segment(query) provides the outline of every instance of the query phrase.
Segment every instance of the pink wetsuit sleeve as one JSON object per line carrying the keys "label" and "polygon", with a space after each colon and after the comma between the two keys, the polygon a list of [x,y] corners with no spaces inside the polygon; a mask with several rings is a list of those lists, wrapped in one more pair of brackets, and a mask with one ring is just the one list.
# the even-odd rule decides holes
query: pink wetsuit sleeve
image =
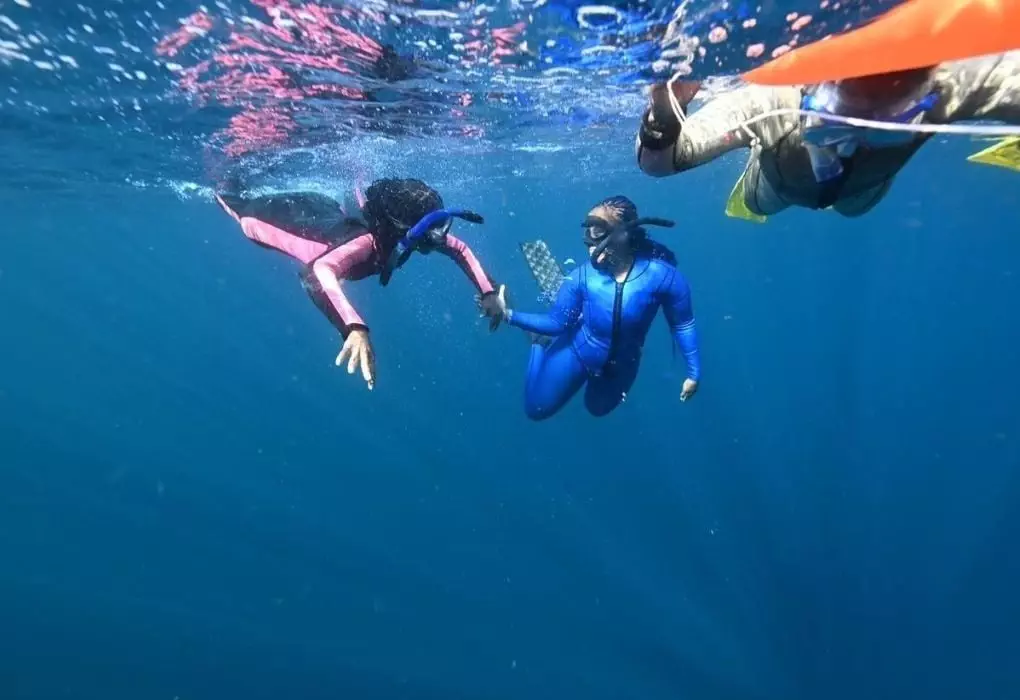
{"label": "pink wetsuit sleeve", "polygon": [[344,294],[340,280],[345,278],[356,266],[368,262],[374,254],[374,240],[372,234],[364,234],[330,251],[312,263],[312,272],[324,295],[346,326],[358,326],[367,327],[361,317]]}
{"label": "pink wetsuit sleeve", "polygon": [[446,235],[446,248],[440,249],[443,253],[455,260],[479,291],[483,294],[494,292],[494,286],[481,264],[466,243],[451,235]]}

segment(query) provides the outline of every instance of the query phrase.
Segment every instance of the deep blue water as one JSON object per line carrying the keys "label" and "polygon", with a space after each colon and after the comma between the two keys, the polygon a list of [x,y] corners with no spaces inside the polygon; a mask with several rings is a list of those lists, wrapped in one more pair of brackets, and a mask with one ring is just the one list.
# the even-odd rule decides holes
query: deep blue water
{"label": "deep blue water", "polygon": [[647,214],[674,217],[680,225],[666,234],[693,286],[706,375],[695,401],[678,403],[682,361],[673,358],[664,322],[654,328],[640,378],[624,407],[604,420],[591,419],[578,404],[544,424],[527,422],[522,405],[527,342],[513,329],[485,332],[460,273],[443,259],[421,258],[406,266],[385,293],[370,279],[352,293],[371,324],[380,363],[374,393],[332,365],[339,339],[301,291],[294,264],[248,243],[207,197],[179,196],[169,189],[89,182],[59,191],[10,183],[4,190],[5,222],[0,240],[0,555],[0,696],[6,699],[179,700],[365,698],[811,699],[1015,697],[1020,686],[1017,537],[1020,533],[1020,374],[1016,367],[1020,250],[1015,228],[1015,174],[963,162],[973,143],[930,143],[902,175],[887,200],[864,220],[794,210],[761,227],[723,217],[723,202],[743,160],[730,157],[691,176],[652,181],[629,164],[630,133],[611,136],[606,172],[573,179],[577,164],[568,153],[535,156],[545,174],[514,177],[506,161],[468,158],[444,188],[445,200],[482,210],[488,223],[463,234],[524,307],[539,305],[516,242],[541,235],[564,257],[581,255],[577,223],[590,205],[610,193],[628,193]]}

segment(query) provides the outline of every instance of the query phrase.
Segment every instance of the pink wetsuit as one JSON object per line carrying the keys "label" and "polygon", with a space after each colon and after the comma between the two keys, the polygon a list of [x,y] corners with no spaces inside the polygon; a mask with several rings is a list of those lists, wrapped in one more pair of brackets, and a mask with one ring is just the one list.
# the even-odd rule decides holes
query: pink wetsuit
{"label": "pink wetsuit", "polygon": [[[302,282],[312,299],[345,338],[354,329],[367,329],[367,325],[343,291],[343,282],[360,280],[379,273],[385,257],[374,234],[360,221],[345,217],[342,207],[328,198],[311,192],[270,196],[249,200],[218,194],[216,200],[240,225],[245,236],[263,246],[280,251],[303,263]],[[445,246],[434,251],[450,257],[458,264],[482,295],[494,291],[494,286],[478,259],[464,242],[447,234]]]}

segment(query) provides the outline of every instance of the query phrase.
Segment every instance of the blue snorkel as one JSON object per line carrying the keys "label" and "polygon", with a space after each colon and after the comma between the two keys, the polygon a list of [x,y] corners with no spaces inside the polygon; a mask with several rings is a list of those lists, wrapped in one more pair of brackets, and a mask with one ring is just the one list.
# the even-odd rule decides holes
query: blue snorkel
{"label": "blue snorkel", "polygon": [[396,245],[384,264],[380,273],[380,282],[384,286],[388,284],[393,272],[404,264],[415,250],[421,249],[426,252],[433,247],[442,245],[449,230],[452,218],[458,218],[475,224],[484,224],[483,216],[471,211],[462,209],[440,209],[428,213],[409,229]]}

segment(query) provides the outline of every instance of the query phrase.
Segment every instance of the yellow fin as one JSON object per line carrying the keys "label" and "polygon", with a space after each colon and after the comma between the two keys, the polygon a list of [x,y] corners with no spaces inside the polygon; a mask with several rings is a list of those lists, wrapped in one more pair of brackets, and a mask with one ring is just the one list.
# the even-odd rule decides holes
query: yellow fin
{"label": "yellow fin", "polygon": [[744,175],[743,173],[734,186],[727,201],[725,211],[726,215],[735,218],[742,219],[756,223],[766,223],[767,217],[753,213],[746,205],[744,197]]}
{"label": "yellow fin", "polygon": [[1020,172],[1020,137],[1012,136],[1000,140],[993,145],[969,156],[967,160],[971,162],[1001,167]]}

